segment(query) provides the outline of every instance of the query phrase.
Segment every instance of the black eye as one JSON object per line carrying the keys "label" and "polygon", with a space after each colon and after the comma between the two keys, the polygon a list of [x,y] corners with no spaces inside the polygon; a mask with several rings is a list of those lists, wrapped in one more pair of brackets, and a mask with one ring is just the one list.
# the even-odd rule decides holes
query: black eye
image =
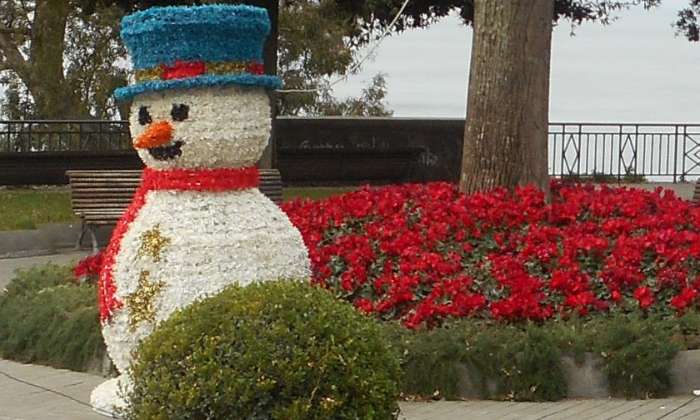
{"label": "black eye", "polygon": [[152,119],[147,107],[146,106],[142,106],[139,110],[139,124],[143,126],[151,123]]}
{"label": "black eye", "polygon": [[184,104],[173,104],[171,112],[172,119],[175,121],[183,121],[187,119],[189,115],[189,107]]}

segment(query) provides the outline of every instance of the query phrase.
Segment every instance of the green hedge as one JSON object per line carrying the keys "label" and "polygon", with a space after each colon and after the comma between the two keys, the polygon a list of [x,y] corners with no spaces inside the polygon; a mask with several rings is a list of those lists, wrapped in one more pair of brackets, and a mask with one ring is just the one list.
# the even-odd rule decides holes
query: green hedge
{"label": "green hedge", "polygon": [[639,314],[615,313],[590,319],[555,320],[544,323],[507,324],[476,320],[461,320],[448,323],[433,331],[410,331],[395,325],[389,327],[394,345],[400,348],[402,355],[404,393],[410,394],[440,396],[449,399],[458,398],[461,375],[466,367],[471,380],[475,382],[483,398],[522,401],[555,401],[566,397],[567,386],[561,362],[562,355],[573,355],[575,360],[582,361],[585,351],[601,356],[601,368],[608,377],[609,391],[612,395],[630,398],[661,397],[667,395],[671,386],[670,370],[673,359],[679,350],[697,348],[700,331],[700,316],[694,311],[682,317],[646,317]]}
{"label": "green hedge", "polygon": [[47,265],[18,273],[17,277],[8,285],[5,293],[0,294],[0,357],[23,362],[43,364],[55,367],[81,371],[99,371],[105,349],[99,325],[95,287],[90,285],[76,285],[69,268],[52,265]]}
{"label": "green hedge", "polygon": [[469,321],[459,321],[431,331],[408,331],[399,326],[392,327],[394,344],[401,348],[404,376],[403,380],[405,393],[454,399],[459,397],[460,380],[466,369],[472,382],[479,390],[482,398],[533,401],[560,400],[566,396],[567,386],[561,363],[562,350],[559,343],[549,329],[531,324],[520,326]]}
{"label": "green hedge", "polygon": [[302,282],[279,281],[252,285],[244,288],[232,287],[213,297],[194,304],[175,314],[143,342],[138,351],[138,360],[133,366],[134,388],[128,395],[129,407],[122,415],[128,419],[170,419],[229,418],[298,420],[329,419],[391,419],[398,414],[399,379],[400,375],[398,356],[387,345],[377,321],[359,313],[350,305],[334,298],[330,293]]}

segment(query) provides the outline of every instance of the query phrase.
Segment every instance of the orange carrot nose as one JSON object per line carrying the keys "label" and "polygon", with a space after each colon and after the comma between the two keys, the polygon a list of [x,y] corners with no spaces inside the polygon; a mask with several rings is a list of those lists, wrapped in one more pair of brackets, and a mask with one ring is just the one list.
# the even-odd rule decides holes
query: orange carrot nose
{"label": "orange carrot nose", "polygon": [[163,145],[171,141],[173,137],[173,128],[170,122],[166,121],[157,121],[150,124],[142,134],[138,136],[134,142],[134,146],[137,148],[151,148]]}

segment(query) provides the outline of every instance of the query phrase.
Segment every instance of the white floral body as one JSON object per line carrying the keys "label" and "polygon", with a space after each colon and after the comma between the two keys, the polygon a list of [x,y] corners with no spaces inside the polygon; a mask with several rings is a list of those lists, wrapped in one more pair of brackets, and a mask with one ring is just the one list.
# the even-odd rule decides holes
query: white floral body
{"label": "white floral body", "polygon": [[[215,192],[160,190],[147,192],[144,204],[122,238],[112,272],[117,298],[123,304],[103,326],[103,334],[109,355],[123,377],[107,382],[93,391],[92,403],[98,409],[110,412],[124,403],[116,394],[120,382],[129,384],[128,371],[138,344],[174,312],[199,299],[215,294],[230,284],[246,285],[253,282],[272,281],[285,278],[306,279],[311,275],[308,254],[300,234],[282,211],[256,188]],[[189,108],[189,115],[186,121],[173,122],[173,141],[183,142],[179,156],[166,160],[156,160],[146,149],[138,152],[148,166],[157,169],[183,169],[232,168],[251,166],[260,158],[267,143],[270,130],[270,113],[269,100],[263,88],[201,88],[190,91],[163,91],[135,97],[132,114],[147,107],[151,121],[168,121],[170,109],[176,104],[186,104]],[[147,273],[148,282],[160,284],[152,298],[154,320],[137,320],[128,303],[131,296],[138,293],[143,273]],[[148,127],[132,115],[132,134],[135,139]]]}

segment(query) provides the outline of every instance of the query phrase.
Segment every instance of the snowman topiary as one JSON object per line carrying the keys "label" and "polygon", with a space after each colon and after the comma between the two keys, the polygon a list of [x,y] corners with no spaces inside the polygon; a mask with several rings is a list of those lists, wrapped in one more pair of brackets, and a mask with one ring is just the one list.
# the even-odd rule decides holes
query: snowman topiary
{"label": "snowman topiary", "polygon": [[129,384],[128,370],[138,344],[175,311],[235,283],[242,285],[287,278],[307,278],[310,273],[308,254],[300,234],[281,210],[258,190],[258,171],[255,166],[267,145],[271,127],[271,109],[267,90],[281,85],[277,77],[263,74],[261,60],[264,40],[271,29],[266,10],[249,6],[210,5],[206,6],[153,8],[125,17],[122,23],[122,36],[132,58],[136,83],[115,92],[117,100],[132,100],[131,129],[135,147],[146,166],[141,183],[130,206],[116,227],[104,255],[98,283],[101,323],[108,352],[121,376],[106,382],[92,392],[92,405],[101,412],[112,413],[125,404],[121,397]]}

